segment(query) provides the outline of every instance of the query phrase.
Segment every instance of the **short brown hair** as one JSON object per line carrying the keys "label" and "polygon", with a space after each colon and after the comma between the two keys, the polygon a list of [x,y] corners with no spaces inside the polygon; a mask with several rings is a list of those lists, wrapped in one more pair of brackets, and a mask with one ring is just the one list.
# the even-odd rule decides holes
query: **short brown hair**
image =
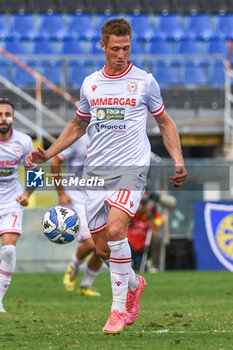
{"label": "short brown hair", "polygon": [[116,19],[112,19],[106,22],[101,29],[102,35],[102,41],[103,41],[105,45],[107,45],[109,40],[110,35],[120,36],[124,36],[129,35],[131,41],[132,37],[132,30],[130,25],[129,22],[122,18],[114,18]]}
{"label": "short brown hair", "polygon": [[11,106],[13,110],[14,113],[14,106],[12,102],[7,98],[0,98],[0,104],[7,104]]}

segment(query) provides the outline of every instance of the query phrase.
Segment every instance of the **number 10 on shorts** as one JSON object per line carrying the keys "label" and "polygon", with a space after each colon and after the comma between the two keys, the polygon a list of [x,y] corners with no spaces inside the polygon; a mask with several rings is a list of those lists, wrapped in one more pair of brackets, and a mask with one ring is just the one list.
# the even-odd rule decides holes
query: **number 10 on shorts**
{"label": "number 10 on shorts", "polygon": [[130,192],[131,193],[129,190],[123,189],[125,190],[120,190],[117,197],[116,202],[117,203],[124,205],[126,205],[127,202],[130,196]]}

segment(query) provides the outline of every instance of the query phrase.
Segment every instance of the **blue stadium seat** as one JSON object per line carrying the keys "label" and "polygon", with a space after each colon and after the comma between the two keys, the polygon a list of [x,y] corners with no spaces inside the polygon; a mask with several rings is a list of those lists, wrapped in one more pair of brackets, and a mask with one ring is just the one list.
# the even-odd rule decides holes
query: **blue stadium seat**
{"label": "blue stadium seat", "polygon": [[155,78],[158,82],[160,87],[162,88],[166,88],[171,85],[177,84],[179,83],[178,78],[178,77],[175,70],[170,61],[158,61],[153,65],[152,69],[152,73]]}
{"label": "blue stadium seat", "polygon": [[44,76],[53,83],[57,85],[60,85],[62,81],[62,65],[60,60],[45,60],[41,62],[41,74]]}
{"label": "blue stadium seat", "polygon": [[213,31],[211,26],[209,17],[207,15],[203,14],[199,14],[195,15],[190,15],[186,17],[187,21],[185,33],[189,38],[197,40],[207,40],[213,36]]}
{"label": "blue stadium seat", "polygon": [[11,15],[11,23],[9,32],[7,36],[9,38],[21,40],[32,40],[36,37],[37,33],[35,26],[35,23],[33,18],[32,15],[24,14],[26,15]]}
{"label": "blue stadium seat", "polygon": [[177,79],[177,84],[181,85],[185,85],[184,74],[184,60],[176,59],[171,59],[171,65],[176,73]]}
{"label": "blue stadium seat", "polygon": [[226,56],[227,50],[227,46],[225,41],[221,39],[217,38],[211,38],[206,44],[206,54],[210,55],[214,54],[218,54]]}
{"label": "blue stadium seat", "polygon": [[148,54],[163,55],[171,55],[171,53],[172,53],[168,44],[165,40],[159,38],[151,40],[148,44],[147,52]]}
{"label": "blue stadium seat", "polygon": [[183,71],[184,81],[185,85],[189,88],[193,88],[197,86],[198,85],[204,85],[208,84],[208,77],[206,72],[205,71],[204,67],[201,63],[193,61],[186,61],[183,66]]}
{"label": "blue stadium seat", "polygon": [[223,61],[221,60],[215,60],[211,65],[210,63],[209,76],[209,83],[214,86],[214,87],[219,88],[223,87],[225,83],[225,65]]}
{"label": "blue stadium seat", "polygon": [[8,33],[5,21],[5,19],[4,15],[0,15],[0,38],[1,40],[6,38],[6,37]]}
{"label": "blue stadium seat", "polygon": [[61,50],[60,53],[66,55],[79,55],[84,53],[82,48],[77,40],[68,39],[64,39],[61,46]]}
{"label": "blue stadium seat", "polygon": [[157,29],[155,34],[161,38],[164,39],[174,40],[178,40],[184,36],[183,27],[182,29],[181,23],[178,16],[174,14],[170,14],[172,15],[160,15],[158,18]]}
{"label": "blue stadium seat", "polygon": [[132,15],[128,17],[128,19],[131,24],[133,31],[133,39],[135,40],[139,39],[148,41],[155,37],[155,31],[151,23],[150,22],[149,17],[146,15],[141,15],[135,16],[137,15]]}
{"label": "blue stadium seat", "polygon": [[54,14],[50,15],[41,15],[41,22],[39,32],[39,37],[44,39],[55,40],[60,40],[64,38],[66,34],[65,26],[62,17],[62,15],[57,14]]}
{"label": "blue stadium seat", "polygon": [[198,45],[197,41],[187,38],[182,38],[177,44],[176,50],[176,54],[191,55],[200,55],[201,53],[201,51]]}
{"label": "blue stadium seat", "polygon": [[[111,14],[107,15],[105,14],[103,15],[99,15],[98,18],[98,26],[97,26],[99,30],[99,33],[100,31],[101,33],[101,28],[104,24],[106,22],[111,19],[116,18],[120,17],[119,16],[119,14]],[[98,34],[100,35],[102,33]]]}
{"label": "blue stadium seat", "polygon": [[93,62],[93,60],[91,61],[83,62],[85,63],[85,67],[88,69],[89,73],[90,74],[91,74],[96,71],[100,71],[100,70],[102,71],[106,63],[106,60],[104,59],[100,59],[98,60]]}
{"label": "blue stadium seat", "polygon": [[86,67],[85,68],[89,71],[89,74],[92,74],[93,72],[102,70],[105,64],[105,60],[92,61],[86,60],[82,62],[82,65]]}
{"label": "blue stadium seat", "polygon": [[223,40],[228,39],[233,39],[233,14],[228,14],[224,15],[218,15],[216,21],[217,21],[216,26],[216,33],[215,31],[216,36]]}
{"label": "blue stadium seat", "polygon": [[86,77],[88,75],[91,73],[86,66],[87,65],[80,65],[80,63],[78,62],[74,62],[73,64],[69,64],[68,66],[67,79],[67,83],[73,87],[75,89],[80,89],[81,85],[82,85],[83,81]]}
{"label": "blue stadium seat", "polygon": [[66,35],[67,38],[86,40],[92,40],[97,39],[97,41],[100,37],[100,33],[95,31],[95,30],[92,24],[91,16],[90,16],[86,14],[82,15],[71,15],[70,18],[69,28]]}
{"label": "blue stadium seat", "polygon": [[136,59],[138,58],[134,59],[131,60],[134,65],[139,68],[143,70],[146,70],[147,72],[147,66],[144,60],[140,59]]}
{"label": "blue stadium seat", "polygon": [[[35,84],[36,83],[36,79],[29,73],[22,68],[18,66],[14,65],[13,67],[12,65],[12,82],[19,87],[23,89],[29,85]],[[36,62],[34,61],[25,61],[25,63],[31,67],[36,70]]]}
{"label": "blue stadium seat", "polygon": [[51,42],[47,40],[39,39],[38,39],[34,41],[32,51],[33,54],[44,55],[52,55],[56,54],[55,50]]}
{"label": "blue stadium seat", "polygon": [[92,55],[104,55],[104,52],[101,47],[99,42],[97,42],[93,41],[90,46],[89,54],[90,53]]}
{"label": "blue stadium seat", "polygon": [[18,55],[19,54],[27,54],[26,46],[20,41],[14,40],[6,40],[4,44],[4,48],[11,53],[14,54]]}
{"label": "blue stadium seat", "polygon": [[132,39],[131,52],[132,55],[137,54],[142,54],[144,53],[142,48],[142,44],[139,41],[133,40]]}

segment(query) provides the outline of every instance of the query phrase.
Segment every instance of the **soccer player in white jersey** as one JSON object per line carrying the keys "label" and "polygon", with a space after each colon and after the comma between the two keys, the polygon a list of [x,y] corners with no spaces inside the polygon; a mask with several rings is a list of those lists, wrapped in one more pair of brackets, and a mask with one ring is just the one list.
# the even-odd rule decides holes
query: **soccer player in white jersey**
{"label": "soccer player in white jersey", "polygon": [[[103,329],[104,334],[119,334],[126,325],[134,323],[139,313],[139,305],[141,294],[146,284],[145,278],[135,274],[131,267],[131,251],[126,237],[127,229],[130,219],[135,214],[145,187],[147,171],[150,159],[150,146],[146,132],[146,123],[148,111],[155,117],[161,132],[164,143],[174,163],[175,174],[169,178],[174,187],[178,187],[182,185],[187,175],[181,150],[179,138],[175,124],[165,111],[158,84],[153,76],[138,68],[128,61],[131,48],[132,31],[128,22],[123,19],[112,19],[105,23],[102,29],[102,39],[100,43],[106,57],[106,64],[103,69],[86,77],[81,87],[80,100],[75,118],[65,129],[53,145],[47,150],[40,148],[28,155],[28,163],[29,167],[33,162],[44,162],[63,150],[87,132],[90,138],[90,145],[88,150],[86,163],[88,176],[95,175],[103,176],[106,181],[106,191],[87,191],[86,208],[88,224],[91,233],[96,245],[96,252],[105,261],[109,260],[113,300],[109,317]],[[128,177],[124,174],[128,171]]]}
{"label": "soccer player in white jersey", "polygon": [[[67,291],[71,292],[74,290],[80,265],[84,262],[86,257],[91,253],[92,253],[84,273],[78,292],[79,295],[88,296],[100,296],[101,294],[91,288],[95,278],[98,275],[102,262],[95,252],[95,245],[89,230],[88,228],[85,211],[85,193],[82,188],[75,188],[74,185],[66,189],[65,189],[60,181],[58,181],[56,186],[59,198],[59,204],[71,206],[79,215],[81,224],[81,228],[78,239],[79,245],[76,252],[73,255],[67,270],[64,276],[63,283]],[[52,160],[51,166],[54,176],[57,180],[61,179],[61,166],[63,162],[65,162],[66,168],[66,173],[77,178],[81,178],[89,144],[89,139],[86,133],[85,135],[78,140],[65,150],[59,154],[55,156]]]}
{"label": "soccer player in white jersey", "polygon": [[[20,183],[18,181],[18,168],[21,161],[23,160],[26,167],[26,158],[29,152],[34,149],[31,138],[27,135],[12,128],[13,125],[16,119],[14,115],[14,105],[7,99],[0,99],[0,235],[2,239],[2,246],[0,250],[0,312],[6,312],[3,306],[3,298],[11,282],[12,275],[15,269],[16,259],[16,245],[18,238],[22,233],[22,221],[23,211],[22,206],[27,206],[29,197],[32,191],[28,189],[23,193]],[[31,168],[35,168],[34,164]]]}

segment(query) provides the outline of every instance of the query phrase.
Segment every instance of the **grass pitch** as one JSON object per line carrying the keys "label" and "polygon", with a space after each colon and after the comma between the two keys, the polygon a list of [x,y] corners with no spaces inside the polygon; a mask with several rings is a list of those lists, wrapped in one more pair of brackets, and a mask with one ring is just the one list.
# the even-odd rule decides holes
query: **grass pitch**
{"label": "grass pitch", "polygon": [[[0,315],[0,349],[60,350],[85,349],[108,349],[177,350],[233,350],[233,275],[229,272],[166,272],[157,274],[144,274],[148,284],[142,296],[140,314],[135,324],[126,327],[120,336],[103,335],[101,331],[109,315],[111,303],[111,295],[109,273],[103,273],[96,279],[94,287],[103,294],[98,298],[78,296],[76,291],[72,293],[67,293],[62,284],[63,274],[16,274],[5,298],[4,305],[8,312]],[[78,282],[82,279],[79,275]]]}

